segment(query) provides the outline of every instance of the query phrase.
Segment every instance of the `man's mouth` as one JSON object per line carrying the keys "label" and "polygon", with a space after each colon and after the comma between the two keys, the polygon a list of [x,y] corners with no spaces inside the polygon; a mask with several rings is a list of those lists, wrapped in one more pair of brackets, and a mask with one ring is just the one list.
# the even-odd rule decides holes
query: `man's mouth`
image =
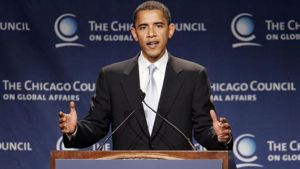
{"label": "man's mouth", "polygon": [[150,48],[152,49],[156,47],[159,43],[158,41],[154,41],[150,42],[147,42],[146,45]]}

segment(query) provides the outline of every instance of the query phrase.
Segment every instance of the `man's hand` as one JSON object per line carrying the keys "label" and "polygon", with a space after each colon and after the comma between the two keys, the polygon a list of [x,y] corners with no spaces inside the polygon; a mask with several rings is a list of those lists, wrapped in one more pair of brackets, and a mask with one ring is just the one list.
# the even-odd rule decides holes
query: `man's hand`
{"label": "man's hand", "polygon": [[77,126],[77,113],[75,108],[75,104],[74,101],[70,101],[70,113],[68,114],[66,114],[61,111],[59,113],[59,126],[61,130],[62,133],[67,134],[72,134],[74,133]]}
{"label": "man's hand", "polygon": [[231,133],[231,128],[226,118],[222,117],[218,120],[216,113],[214,110],[210,110],[210,115],[212,119],[213,123],[213,128],[214,132],[217,136],[219,142],[224,143],[228,143],[228,140],[229,142],[232,136]]}

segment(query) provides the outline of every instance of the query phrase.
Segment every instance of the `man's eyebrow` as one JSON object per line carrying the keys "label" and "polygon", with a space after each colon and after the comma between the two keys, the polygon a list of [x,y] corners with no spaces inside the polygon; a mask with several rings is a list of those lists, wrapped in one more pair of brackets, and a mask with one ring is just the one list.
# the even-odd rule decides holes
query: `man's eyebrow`
{"label": "man's eyebrow", "polygon": [[[138,25],[137,26],[137,27],[146,26],[150,25],[146,23],[142,23]],[[152,24],[156,25],[160,25],[158,24],[163,25],[164,25],[164,22],[155,22]]]}
{"label": "man's eyebrow", "polygon": [[149,24],[144,23],[140,23],[142,24],[137,25],[138,27],[143,26],[147,26]]}
{"label": "man's eyebrow", "polygon": [[164,22],[156,22],[154,23],[155,25],[160,24],[164,25]]}

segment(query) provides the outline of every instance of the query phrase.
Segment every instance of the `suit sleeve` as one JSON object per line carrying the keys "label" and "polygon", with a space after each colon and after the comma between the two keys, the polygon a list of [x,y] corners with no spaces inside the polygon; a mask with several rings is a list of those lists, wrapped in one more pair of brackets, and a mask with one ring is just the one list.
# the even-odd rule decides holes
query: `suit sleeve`
{"label": "suit sleeve", "polygon": [[222,143],[218,142],[217,137],[213,132],[212,129],[212,120],[209,113],[211,109],[215,109],[210,99],[210,85],[209,83],[207,74],[205,69],[201,69],[197,74],[195,80],[195,85],[193,101],[192,105],[193,113],[193,118],[194,138],[203,146],[207,149],[210,150],[225,150],[229,148],[230,149],[231,142],[227,146]]}
{"label": "suit sleeve", "polygon": [[94,108],[90,109],[87,116],[82,120],[78,121],[78,126],[76,135],[72,139],[68,139],[66,135],[64,135],[64,143],[67,148],[83,148],[88,147],[92,145],[102,138],[108,133],[111,120],[111,112],[110,95],[109,86],[107,78],[107,73],[102,70],[99,75],[96,85],[96,96],[93,100]]}

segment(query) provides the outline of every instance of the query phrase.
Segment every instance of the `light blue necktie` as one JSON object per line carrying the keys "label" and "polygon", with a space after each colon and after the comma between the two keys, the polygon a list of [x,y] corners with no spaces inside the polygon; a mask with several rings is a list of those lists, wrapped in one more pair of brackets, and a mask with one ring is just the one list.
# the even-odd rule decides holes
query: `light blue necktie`
{"label": "light blue necktie", "polygon": [[[146,86],[146,94],[145,101],[150,107],[156,111],[157,111],[158,103],[158,92],[156,83],[153,75],[155,71],[158,68],[153,64],[152,64],[148,66],[149,73],[149,77],[148,82]],[[155,120],[156,114],[146,106],[144,104],[145,115],[148,127],[149,134],[151,135],[152,133],[153,128]]]}

